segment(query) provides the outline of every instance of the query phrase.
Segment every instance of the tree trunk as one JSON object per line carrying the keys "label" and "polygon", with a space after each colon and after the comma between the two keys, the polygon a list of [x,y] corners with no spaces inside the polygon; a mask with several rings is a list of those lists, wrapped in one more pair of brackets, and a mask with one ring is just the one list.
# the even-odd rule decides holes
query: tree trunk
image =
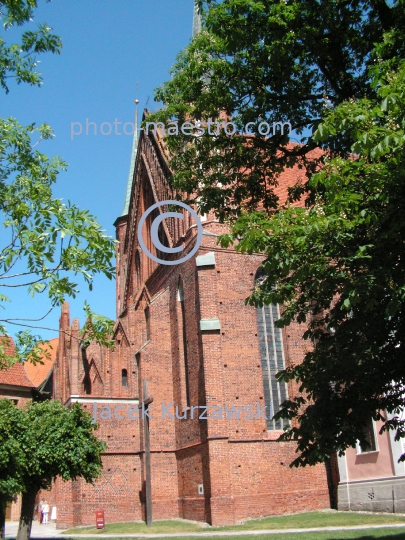
{"label": "tree trunk", "polygon": [[22,499],[21,512],[18,531],[17,535],[16,540],[29,540],[30,538],[34,509],[35,505],[35,501],[38,490],[33,489],[32,491],[24,492],[22,495]]}
{"label": "tree trunk", "polygon": [[6,513],[7,501],[0,499],[0,540],[5,540],[5,523]]}

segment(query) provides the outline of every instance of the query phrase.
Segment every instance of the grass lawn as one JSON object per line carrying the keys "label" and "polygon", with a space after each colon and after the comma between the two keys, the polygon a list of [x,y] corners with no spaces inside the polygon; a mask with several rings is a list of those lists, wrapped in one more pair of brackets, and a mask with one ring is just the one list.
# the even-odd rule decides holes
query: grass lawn
{"label": "grass lawn", "polygon": [[367,514],[352,512],[312,512],[285,516],[279,516],[269,517],[258,520],[247,521],[244,525],[221,527],[211,527],[210,530],[222,530],[226,531],[247,530],[274,529],[328,527],[387,524],[405,523],[405,516],[397,516],[390,514]]}
{"label": "grass lawn", "polygon": [[[94,526],[69,529],[63,534],[93,534],[97,533],[116,534],[118,539],[120,534],[130,533],[135,534],[156,534],[196,532],[234,531],[276,529],[310,528],[317,527],[369,525],[405,523],[405,517],[391,514],[367,514],[352,512],[311,512],[286,516],[278,516],[248,521],[242,525],[219,527],[203,527],[196,523],[190,523],[178,520],[155,521],[151,527],[147,527],[145,523],[141,522],[106,524],[105,530],[97,530]],[[344,536],[341,532],[339,536],[319,536],[319,540],[326,538],[366,538],[363,531],[359,531],[363,536],[353,536],[356,531],[351,531],[352,536]],[[300,540],[306,540],[316,535],[325,533],[312,533],[308,534],[299,533]],[[387,537],[388,532],[377,531],[368,538]],[[394,539],[405,539],[405,529],[403,533],[396,530]],[[285,535],[279,535],[274,540],[284,540]],[[256,540],[264,537],[254,535]],[[292,539],[293,535],[289,534],[288,537]]]}
{"label": "grass lawn", "polygon": [[[262,534],[251,536],[246,535],[236,536],[223,536],[219,537],[211,536],[207,537],[213,540],[371,540],[375,539],[384,540],[405,540],[405,532],[399,532],[398,529],[393,529],[371,530],[367,530],[357,531],[312,533],[282,534],[267,535]],[[167,540],[201,540],[201,536],[195,537],[190,536],[185,539],[184,537],[171,538]],[[126,538],[121,539],[118,535],[116,538],[107,540],[129,540]],[[84,536],[83,540],[87,540]]]}

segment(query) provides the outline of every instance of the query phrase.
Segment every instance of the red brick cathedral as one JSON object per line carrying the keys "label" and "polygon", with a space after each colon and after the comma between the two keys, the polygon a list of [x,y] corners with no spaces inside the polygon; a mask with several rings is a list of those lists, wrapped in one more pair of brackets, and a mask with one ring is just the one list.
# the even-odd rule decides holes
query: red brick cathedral
{"label": "red brick cathedral", "polygon": [[[284,424],[270,420],[282,401],[298,389],[276,382],[275,374],[287,364],[302,361],[306,344],[301,338],[303,330],[297,324],[281,330],[273,326],[280,313],[277,305],[255,309],[244,302],[260,277],[261,255],[246,256],[217,246],[217,237],[227,229],[211,216],[201,216],[203,239],[198,251],[185,263],[170,266],[156,263],[141,250],[137,232],[139,220],[148,208],[159,201],[174,199],[175,195],[168,185],[169,167],[160,135],[142,131],[139,140],[135,137],[130,176],[123,214],[115,222],[118,241],[116,299],[117,318],[114,331],[115,349],[109,350],[93,345],[80,347],[78,319],[71,320],[67,303],[62,308],[59,343],[54,371],[54,397],[66,404],[79,401],[97,420],[100,426],[98,434],[109,446],[103,457],[104,468],[101,479],[93,487],[81,481],[57,484],[52,494],[58,510],[58,526],[94,523],[95,510],[104,509],[108,523],[140,520],[145,518],[145,451],[143,411],[137,405],[143,398],[143,381],[147,380],[153,402],[149,414],[153,519],[178,517],[206,521],[215,525],[235,523],[243,518],[330,507],[332,489],[326,465],[290,470],[295,451],[294,443],[276,443]],[[186,210],[183,219],[167,218],[160,227],[159,237],[162,245],[183,247],[182,257],[194,248],[198,230]],[[150,213],[143,228],[143,243],[160,260],[168,255],[157,250],[151,240],[151,223],[160,213],[168,210],[165,205]],[[281,177],[278,193],[282,198],[300,173],[292,168]]]}
{"label": "red brick cathedral", "polygon": [[[104,509],[107,522],[123,522],[145,519],[146,479],[145,465],[144,412],[137,406],[144,398],[143,381],[148,381],[149,394],[154,399],[149,413],[152,511],[153,519],[182,518],[204,521],[215,525],[232,524],[244,518],[327,508],[334,503],[334,488],[328,467],[322,465],[298,470],[288,468],[295,455],[295,444],[276,442],[284,423],[270,419],[283,401],[297,391],[296,387],[276,382],[275,374],[287,364],[301,362],[306,351],[301,328],[295,324],[281,331],[273,326],[279,315],[279,307],[274,305],[257,308],[245,305],[245,300],[261,277],[259,266],[264,257],[243,255],[217,246],[217,237],[227,230],[210,215],[200,217],[203,228],[202,243],[194,255],[181,265],[165,265],[154,262],[140,245],[137,231],[140,218],[153,204],[176,198],[168,183],[170,172],[167,156],[159,133],[141,131],[140,137],[135,133],[130,172],[123,214],[115,221],[117,241],[116,323],[114,329],[115,350],[107,350],[94,344],[81,348],[79,321],[70,317],[68,304],[63,306],[60,322],[60,336],[53,376],[53,397],[67,404],[79,401],[99,422],[98,436],[108,444],[103,460],[102,478],[93,487],[82,481],[55,484],[51,503],[57,505],[58,527],[93,524],[96,510]],[[181,257],[193,250],[197,240],[197,226],[185,210],[184,219],[166,218],[159,229],[159,241],[166,247],[182,246]],[[152,221],[169,207],[161,206],[150,213],[143,228],[142,238],[145,247],[160,260],[168,256],[153,245],[151,231]],[[295,183],[299,174],[298,169],[290,169],[279,179],[278,195],[284,200],[289,186]],[[195,15],[194,33],[201,25]]]}

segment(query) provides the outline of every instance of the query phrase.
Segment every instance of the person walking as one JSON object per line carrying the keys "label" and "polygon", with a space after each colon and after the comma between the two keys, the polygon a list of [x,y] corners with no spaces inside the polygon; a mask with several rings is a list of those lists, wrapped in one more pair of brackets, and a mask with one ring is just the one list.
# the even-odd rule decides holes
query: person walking
{"label": "person walking", "polygon": [[49,505],[45,499],[44,501],[42,510],[43,516],[43,525],[48,524],[49,506]]}
{"label": "person walking", "polygon": [[39,523],[42,524],[43,524],[43,508],[45,500],[44,498],[39,502],[38,507],[38,511]]}

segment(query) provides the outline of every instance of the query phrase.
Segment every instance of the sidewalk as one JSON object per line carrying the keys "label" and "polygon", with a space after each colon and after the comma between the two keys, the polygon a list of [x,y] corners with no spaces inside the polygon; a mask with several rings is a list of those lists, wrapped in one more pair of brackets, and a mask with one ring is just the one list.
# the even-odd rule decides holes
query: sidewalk
{"label": "sidewalk", "polygon": [[[62,537],[62,530],[56,530],[56,522],[51,522],[46,525],[40,525],[38,521],[34,520],[32,523],[31,538],[57,538]],[[5,528],[7,538],[16,538],[17,533],[18,529],[18,521],[6,521]]]}
{"label": "sidewalk", "polygon": [[[382,529],[405,529],[405,524],[366,525],[342,527],[325,527],[298,529],[280,529],[245,531],[212,531],[188,533],[152,534],[104,534],[100,533],[94,534],[86,534],[80,535],[76,534],[68,535],[62,535],[62,530],[56,530],[56,523],[51,523],[44,526],[35,521],[33,522],[31,538],[63,538],[67,539],[72,538],[78,539],[83,538],[130,538],[139,539],[143,538],[147,539],[162,538],[160,539],[183,537],[181,538],[194,537],[210,537],[251,536],[267,534],[267,535],[305,533],[312,532],[351,531],[359,530]],[[6,522],[6,538],[15,538],[17,533],[18,526],[18,522]]]}

